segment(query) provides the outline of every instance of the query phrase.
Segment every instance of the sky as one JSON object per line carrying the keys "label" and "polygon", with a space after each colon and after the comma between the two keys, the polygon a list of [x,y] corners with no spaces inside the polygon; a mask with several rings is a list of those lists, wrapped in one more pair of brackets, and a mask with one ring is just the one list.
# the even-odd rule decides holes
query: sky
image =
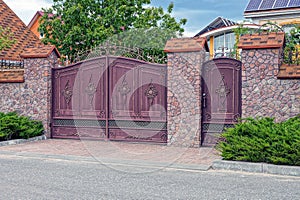
{"label": "sky", "polygon": [[[249,0],[152,0],[150,5],[157,6],[161,6],[166,9],[170,2],[174,2],[174,7],[173,16],[177,19],[186,18],[188,23],[184,26],[185,32],[184,36],[194,36],[201,30],[216,18],[219,16],[235,21],[243,21],[243,13]],[[23,21],[27,25],[33,17],[38,10],[41,10],[41,8],[49,8],[52,4],[52,0],[3,0]]]}

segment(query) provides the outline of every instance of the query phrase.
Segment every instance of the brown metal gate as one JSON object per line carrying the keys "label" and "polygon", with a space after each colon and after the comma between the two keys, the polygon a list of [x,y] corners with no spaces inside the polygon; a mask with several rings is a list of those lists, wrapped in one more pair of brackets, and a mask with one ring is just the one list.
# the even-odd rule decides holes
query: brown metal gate
{"label": "brown metal gate", "polygon": [[217,135],[222,132],[223,132],[225,128],[232,127],[238,120],[241,115],[241,62],[237,60],[229,58],[217,58],[207,62],[203,64],[202,87],[202,124],[201,145],[212,145],[216,144]]}
{"label": "brown metal gate", "polygon": [[109,56],[105,56],[84,61],[65,67],[53,69],[52,122],[52,138],[59,138],[103,139],[115,140],[138,141],[143,141],[163,143],[167,142],[166,101],[166,65],[148,63],[143,61],[129,58]]}

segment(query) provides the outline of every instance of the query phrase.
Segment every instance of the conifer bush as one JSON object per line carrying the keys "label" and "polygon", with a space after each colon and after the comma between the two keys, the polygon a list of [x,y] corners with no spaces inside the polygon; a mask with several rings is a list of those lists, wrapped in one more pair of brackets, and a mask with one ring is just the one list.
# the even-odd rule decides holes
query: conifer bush
{"label": "conifer bush", "polygon": [[264,118],[248,118],[242,120],[232,128],[227,129],[221,136],[220,142],[217,144],[217,148],[220,152],[224,160],[246,161],[255,162],[262,162],[281,165],[295,165],[300,166],[300,115],[279,123],[275,123],[273,118],[266,117]]}
{"label": "conifer bush", "polygon": [[44,130],[42,122],[40,121],[33,120],[28,117],[24,116],[19,116],[16,112],[2,113],[0,111],[0,141],[15,139],[26,139],[37,136],[42,135]]}

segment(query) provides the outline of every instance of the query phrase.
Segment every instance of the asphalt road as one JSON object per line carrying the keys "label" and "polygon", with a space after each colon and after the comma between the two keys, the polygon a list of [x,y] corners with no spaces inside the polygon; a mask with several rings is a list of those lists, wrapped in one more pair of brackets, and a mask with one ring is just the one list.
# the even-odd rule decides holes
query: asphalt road
{"label": "asphalt road", "polygon": [[171,169],[157,170],[153,167],[152,173],[146,172],[145,167],[135,167],[124,164],[116,166],[118,164],[104,165],[98,162],[94,162],[45,158],[20,157],[11,155],[0,155],[0,199],[111,199],[185,199],[273,199],[286,199],[291,200],[300,198],[300,178],[257,174],[241,173],[218,171],[200,171]]}

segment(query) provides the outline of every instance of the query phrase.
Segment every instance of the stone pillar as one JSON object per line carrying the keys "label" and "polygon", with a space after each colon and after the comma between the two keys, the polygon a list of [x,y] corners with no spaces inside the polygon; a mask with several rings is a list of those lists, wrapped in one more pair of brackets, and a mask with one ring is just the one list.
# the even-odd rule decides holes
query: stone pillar
{"label": "stone pillar", "polygon": [[51,68],[56,66],[58,62],[57,61],[59,54],[54,46],[43,46],[45,47],[33,48],[29,48],[24,51],[21,56],[24,60],[24,74],[23,81],[11,82],[13,81],[8,81],[5,83],[0,83],[0,112],[8,112],[15,111],[22,115],[30,117],[35,120],[39,120],[43,122],[46,136],[50,138],[51,96]]}
{"label": "stone pillar", "polygon": [[167,95],[167,100],[168,138],[168,144],[173,145],[193,147],[200,147],[201,119],[201,67],[205,57],[205,53],[208,49],[206,41],[204,38],[182,38],[178,39],[173,39],[168,41],[164,51],[168,53],[168,77],[167,86],[168,90]]}
{"label": "stone pillar", "polygon": [[243,64],[242,71],[242,118],[251,117],[258,117],[262,116],[267,117],[274,117],[276,121],[281,121],[294,116],[300,113],[300,77],[286,77],[283,79],[279,75],[284,68],[284,64],[282,64],[282,56],[284,41],[284,33],[260,33],[262,34],[245,35],[241,37],[238,47],[242,49],[241,60]]}

